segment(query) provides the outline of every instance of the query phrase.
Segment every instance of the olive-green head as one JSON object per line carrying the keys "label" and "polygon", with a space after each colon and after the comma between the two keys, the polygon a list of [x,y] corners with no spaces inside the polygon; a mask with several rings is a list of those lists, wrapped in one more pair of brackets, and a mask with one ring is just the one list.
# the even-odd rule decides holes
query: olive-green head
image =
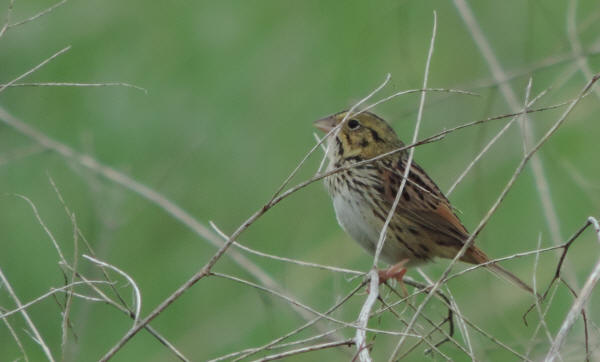
{"label": "olive-green head", "polygon": [[[367,112],[363,112],[346,119],[336,136],[336,131],[332,132],[330,136],[330,145],[336,148],[334,157],[338,157],[344,159],[352,158],[369,159],[401,147],[404,145],[398,138],[395,132],[387,122],[373,113]],[[315,121],[313,125],[326,133],[330,131],[343,121],[348,111],[342,111],[331,116]],[[333,142],[335,136],[335,142]]]}

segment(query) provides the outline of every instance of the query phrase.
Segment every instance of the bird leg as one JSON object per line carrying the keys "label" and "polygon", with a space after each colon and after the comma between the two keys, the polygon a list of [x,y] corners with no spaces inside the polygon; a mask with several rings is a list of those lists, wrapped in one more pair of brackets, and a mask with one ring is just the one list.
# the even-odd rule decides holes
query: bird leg
{"label": "bird leg", "polygon": [[[379,278],[379,284],[386,283],[388,280],[393,279],[397,280],[400,284],[405,294],[408,294],[402,280],[404,275],[406,274],[407,270],[404,266],[408,261],[408,259],[405,259],[385,269],[379,269],[377,270]],[[369,293],[369,288],[367,285],[367,293]]]}
{"label": "bird leg", "polygon": [[379,278],[379,284],[385,283],[388,279],[394,279],[398,281],[398,282],[402,282],[403,277],[407,271],[407,270],[404,266],[408,260],[403,260],[385,269],[378,270]]}

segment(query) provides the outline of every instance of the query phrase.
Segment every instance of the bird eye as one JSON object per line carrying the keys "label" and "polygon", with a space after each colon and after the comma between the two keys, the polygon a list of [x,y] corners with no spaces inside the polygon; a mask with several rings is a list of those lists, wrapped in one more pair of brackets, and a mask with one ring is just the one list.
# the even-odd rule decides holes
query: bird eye
{"label": "bird eye", "polygon": [[348,122],[348,126],[350,130],[355,130],[359,128],[360,128],[360,122],[358,120],[354,119],[350,119]]}

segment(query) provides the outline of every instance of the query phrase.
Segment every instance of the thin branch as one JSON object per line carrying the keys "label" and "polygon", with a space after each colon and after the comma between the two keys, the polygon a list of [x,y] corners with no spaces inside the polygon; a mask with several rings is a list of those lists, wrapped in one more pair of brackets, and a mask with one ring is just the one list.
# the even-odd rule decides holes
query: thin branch
{"label": "thin branch", "polygon": [[115,86],[131,88],[144,92],[146,94],[148,94],[148,90],[140,86],[124,82],[114,82],[92,83],[63,82],[32,82],[28,83],[24,83],[0,84],[0,87],[110,87]]}
{"label": "thin branch", "polygon": [[137,285],[133,279],[126,273],[113,265],[107,263],[99,260],[90,256],[84,254],[82,257],[96,264],[113,270],[125,278],[129,283],[132,287],[134,291],[135,300],[134,327],[138,324],[141,308],[142,301],[141,297],[141,293]]}
{"label": "thin branch", "polygon": [[89,285],[89,283],[100,284],[109,284],[108,282],[99,280],[100,281],[79,281],[70,283],[59,288],[52,288],[49,292],[45,293],[31,301],[21,305],[17,308],[0,314],[0,318],[5,318],[17,313],[28,308],[33,305],[42,301],[55,294],[60,292],[64,292],[76,286],[83,285]]}
{"label": "thin branch", "polygon": [[[84,276],[78,273],[77,272],[77,277],[87,284],[92,290],[100,296],[100,299],[95,301],[101,301],[115,308],[123,313],[129,317],[133,320],[135,316],[134,312],[128,309],[127,306],[124,306],[112,300],[105,294],[94,284]],[[146,325],[144,328],[162,344],[174,353],[180,360],[188,362],[190,360],[187,358],[164,337],[150,325]],[[91,297],[82,296],[74,292],[74,295],[85,299],[90,300]],[[114,283],[108,283],[112,288]],[[71,268],[68,265],[67,268]],[[100,268],[104,268],[101,265]]]}
{"label": "thin branch", "polygon": [[[47,359],[52,362],[55,361],[50,350],[43,338],[30,318],[26,310],[24,309],[20,309],[20,312],[29,328],[33,334],[34,340],[39,344],[43,351]],[[12,288],[10,284],[2,271],[0,267],[0,280],[4,286],[9,295],[15,303],[18,308],[23,307],[18,297]]]}
{"label": "thin branch", "polygon": [[[544,318],[544,311],[542,310],[541,301],[536,297],[534,303],[536,309],[538,313],[540,324],[540,328],[542,328],[545,333],[546,337],[551,344],[552,341],[552,336],[549,328]],[[538,289],[537,286],[537,280],[536,276],[538,268],[539,263],[539,259],[541,252],[539,252],[541,248],[541,244],[542,238],[540,233],[538,238],[538,242],[537,246],[538,252],[535,255],[533,276],[532,288],[536,294]],[[524,314],[523,320],[527,326],[527,321]]]}
{"label": "thin branch", "polygon": [[[62,358],[64,361],[65,358],[67,342],[68,342],[68,328],[70,324],[69,314],[70,314],[73,297],[73,287],[67,289],[67,297],[65,303],[65,307],[63,312],[62,335],[62,341],[61,345],[62,351]],[[74,212],[71,216],[71,221],[73,229],[73,241],[74,245],[73,250],[73,267],[71,275],[69,282],[72,283],[74,282],[77,274],[78,258],[78,228]]]}
{"label": "thin branch", "polygon": [[[556,283],[557,287],[553,289],[552,293],[546,296],[545,301],[547,301],[547,306],[542,312],[541,319],[545,319],[552,305],[552,301],[553,301],[555,296],[558,289],[558,285]],[[532,351],[534,346],[533,344],[536,340],[537,336],[539,332],[542,328],[542,321],[540,320],[537,325],[530,339],[530,342],[527,349],[525,354],[528,356],[530,355]]]}
{"label": "thin branch", "polygon": [[[260,347],[252,348],[237,352],[231,353],[211,360],[208,362],[215,362],[238,356],[234,361],[234,362],[248,357],[263,350],[269,350],[279,343],[305,330],[322,319],[320,315],[299,327],[283,335]],[[343,305],[362,288],[363,288],[367,281],[364,281],[359,284],[349,293],[343,298],[339,300],[323,314],[329,315]],[[327,331],[325,335],[329,335],[331,331]],[[332,333],[337,332],[337,328],[332,331]]]}
{"label": "thin branch", "polygon": [[[446,296],[438,289],[435,293],[436,296],[440,297],[440,300],[444,302],[449,309],[460,318],[469,326],[482,335],[487,338],[493,343],[503,348],[514,355],[521,360],[530,361],[530,359],[516,351],[506,344],[494,337],[491,333],[487,332],[460,313],[457,309],[453,309]],[[404,302],[414,296],[421,293],[430,291],[432,286],[425,286],[406,277],[402,280],[407,284],[414,286],[415,288],[419,288],[419,290],[397,302],[393,303],[390,307],[397,305]],[[458,343],[452,339],[450,340],[458,346]],[[445,285],[446,280],[441,283]],[[446,339],[451,336],[446,335]]]}
{"label": "thin branch", "polygon": [[15,0],[10,0],[6,13],[5,21],[2,27],[1,29],[0,27],[0,38],[2,37],[8,28],[9,26],[10,19],[12,12]]}
{"label": "thin branch", "polygon": [[[129,307],[122,297],[115,285],[117,283],[113,283],[107,272],[106,267],[100,266],[104,279],[109,282],[111,289],[118,299],[121,304],[130,311],[133,316],[133,311]],[[69,216],[73,214],[66,203],[61,192],[60,191],[53,178],[48,174],[48,179],[60,203],[63,207],[66,214]],[[79,227],[75,225],[78,234],[81,239],[85,245],[89,253],[92,257],[97,258],[95,252],[85,236]]]}
{"label": "thin branch", "polygon": [[[78,276],[94,290],[102,298],[94,301],[101,301],[110,305],[127,315],[133,320],[136,318],[136,313],[130,309],[128,305],[123,299],[119,292],[115,287],[115,283],[112,282],[104,266],[99,265],[100,270],[111,289],[118,299],[121,305],[114,302],[76,271],[77,254],[77,249],[75,246],[73,267],[66,265],[67,268],[71,270],[73,274]],[[149,324],[144,328],[163,345],[171,351],[182,361],[188,361],[188,359],[170,342],[151,326]],[[49,181],[67,215],[75,215],[70,210],[52,177],[48,175]],[[92,257],[96,258],[95,252],[87,240],[85,236],[76,223],[74,223],[74,227],[77,234],[84,243],[88,251]],[[73,295],[91,301],[90,297],[80,295],[74,292]]]}
{"label": "thin branch", "polygon": [[[318,311],[288,296],[283,295],[274,290],[270,290],[255,283],[222,273],[210,272],[209,276],[213,276],[231,280],[271,294],[283,299],[289,303],[296,305],[311,312],[312,313],[322,318],[343,326],[367,331],[389,335],[402,335],[405,333],[386,330],[362,327],[355,323],[349,323],[332,317]],[[417,335],[411,334],[410,337],[418,337]]]}
{"label": "thin branch", "polygon": [[42,11],[28,18],[18,22],[8,25],[8,28],[11,28],[22,25],[29,22],[33,21],[43,16],[48,14],[53,11],[57,8],[63,5],[67,2],[67,0],[63,0]]}
{"label": "thin branch", "polygon": [[399,96],[411,93],[419,93],[423,94],[425,92],[434,92],[451,93],[455,93],[465,95],[475,96],[479,96],[479,94],[472,92],[459,89],[447,88],[425,88],[420,89],[415,89],[400,91],[384,98],[372,104],[356,113],[359,114],[368,111],[373,108],[380,104],[387,102],[390,100]]}
{"label": "thin branch", "polygon": [[311,352],[330,348],[342,346],[350,346],[354,344],[354,341],[351,339],[347,339],[349,340],[338,341],[320,344],[305,347],[294,350],[288,351],[281,353],[264,357],[253,362],[262,362],[276,360],[281,359],[295,355],[303,353]]}
{"label": "thin branch", "polygon": [[[259,251],[256,250],[241,244],[237,242],[234,242],[233,245],[238,248],[248,252],[255,255],[279,261],[284,262],[295,264],[302,266],[343,273],[347,274],[358,275],[362,275],[366,274],[360,271],[343,268],[313,263],[270,254]],[[213,221],[209,221],[209,223],[214,230],[225,240],[229,240],[229,236],[227,235],[221,230],[218,227]]]}
{"label": "thin branch", "polygon": [[[581,44],[577,32],[576,20],[578,0],[570,0],[568,6],[566,14],[567,20],[567,33],[569,41],[575,61],[576,66],[577,66],[586,80],[590,78],[595,74],[590,67],[587,57],[584,54],[583,48]],[[600,97],[600,89],[595,89],[596,96]]]}
{"label": "thin branch", "polygon": [[[559,352],[566,338],[568,333],[583,310],[593,290],[600,279],[600,260],[599,258],[594,268],[588,277],[579,295],[575,300],[564,321],[554,341],[545,358],[545,361],[552,362],[559,356]],[[589,217],[595,221],[595,225],[599,225],[596,219]],[[598,232],[598,239],[600,242],[600,232]]]}
{"label": "thin branch", "polygon": [[[401,356],[397,359],[401,360],[424,342],[430,347],[424,351],[424,354],[429,354],[435,351],[443,358],[448,361],[452,359],[437,348],[447,342],[451,342],[460,350],[464,352],[468,355],[468,351],[453,338],[454,328],[453,317],[454,313],[451,308],[448,308],[448,313],[447,317],[437,324],[430,318],[423,314],[422,313],[423,319],[433,327],[430,331],[421,336],[418,341]],[[393,307],[384,301],[380,295],[379,299],[384,308],[381,310],[376,311],[371,314],[371,317],[382,314],[386,310],[391,312],[399,321],[405,325],[409,324],[400,317],[400,313],[396,312]],[[430,339],[434,332],[440,332],[445,338],[434,344]],[[406,303],[406,308],[409,308],[414,311],[416,309],[408,298],[403,298]],[[451,304],[444,294],[440,292],[438,295],[447,305]],[[394,294],[401,298],[403,296],[395,289],[390,287],[388,283],[384,283],[391,289]],[[447,334],[442,328],[442,326],[447,323],[449,324],[449,331]],[[399,303],[395,303],[397,306]]]}
{"label": "thin branch", "polygon": [[9,82],[0,86],[0,93],[13,84],[26,77],[38,70],[53,60],[67,51],[71,48],[71,46],[67,46],[54,54],[37,65]]}
{"label": "thin branch", "polygon": [[501,130],[495,134],[492,138],[480,152],[469,164],[447,191],[446,196],[449,196],[455,189],[458,185],[466,176],[483,156],[491,147],[510,127],[516,121],[536,102],[547,93],[547,90],[544,90],[530,102],[526,104],[526,106],[519,115],[515,115],[509,122],[507,122]]}
{"label": "thin branch", "polygon": [[589,217],[588,218],[588,222],[593,226],[596,233],[597,234],[598,242],[600,242],[600,225],[599,221],[595,218],[591,216]]}
{"label": "thin branch", "polygon": [[458,324],[458,328],[462,335],[467,349],[467,353],[473,360],[477,360],[472,344],[469,332],[465,321],[462,313],[459,308],[458,304],[454,298],[448,287],[446,287],[446,293],[448,298],[450,302],[450,306],[449,310],[454,311],[457,317]]}
{"label": "thin branch", "polygon": [[[308,343],[317,340],[329,337],[331,334],[335,333],[343,327],[337,327],[326,332],[315,335],[302,339],[290,342],[278,344],[271,347],[269,350],[281,349],[289,347]],[[246,357],[240,357],[234,361],[238,361]]]}
{"label": "thin branch", "polygon": [[50,239],[53,245],[57,252],[60,259],[59,263],[63,264],[67,264],[67,261],[58,243],[52,233],[46,225],[42,219],[35,205],[30,199],[23,195],[17,194],[13,195],[24,200],[28,203],[32,210],[38,222],[41,226]]}
{"label": "thin branch", "polygon": [[354,343],[357,349],[357,356],[361,362],[371,362],[372,360],[368,348],[366,348],[367,344],[366,337],[366,330],[371,310],[378,298],[379,294],[378,287],[379,289],[379,276],[376,269],[373,267],[369,273],[369,293],[361,309],[356,322],[357,326],[354,339]]}
{"label": "thin branch", "polygon": [[[9,331],[9,332],[15,341],[24,358],[25,362],[29,362],[29,359],[21,341],[18,335],[12,326],[8,319],[0,316],[0,317],[3,321]],[[4,308],[0,307],[0,313],[4,313],[5,312]]]}
{"label": "thin branch", "polygon": [[[542,295],[541,300],[547,300],[548,295],[552,288],[556,283],[561,281],[561,272],[563,264],[566,259],[567,254],[571,246],[574,242],[591,224],[589,220],[581,227],[564,243],[560,245],[551,248],[539,249],[534,252],[539,253],[556,248],[564,249],[563,250],[560,256],[553,278]],[[528,315],[536,306],[535,302],[523,315],[523,319],[526,325],[528,324],[526,319]],[[537,327],[534,334],[537,334]],[[551,303],[548,303],[548,309]],[[542,323],[543,319],[539,322]]]}

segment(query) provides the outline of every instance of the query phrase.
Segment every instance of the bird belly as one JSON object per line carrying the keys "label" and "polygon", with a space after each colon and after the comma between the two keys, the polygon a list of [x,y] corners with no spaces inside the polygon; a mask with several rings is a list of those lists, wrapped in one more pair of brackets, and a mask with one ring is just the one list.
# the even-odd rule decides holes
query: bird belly
{"label": "bird belly", "polygon": [[351,236],[355,240],[365,249],[371,254],[375,254],[376,245],[379,235],[375,229],[369,225],[368,218],[364,209],[364,205],[347,199],[341,196],[334,196],[333,201],[334,207],[339,225],[343,228],[345,232]]}
{"label": "bird belly", "polygon": [[[383,221],[375,216],[372,210],[372,206],[361,196],[356,196],[349,198],[341,196],[339,192],[333,199],[334,208],[338,222],[343,229],[347,233],[367,251],[372,255],[374,255],[383,225]],[[388,264],[394,264],[406,259],[410,260],[407,264],[411,266],[420,264],[420,260],[416,259],[412,253],[399,242],[389,235],[390,233],[388,229],[388,235],[381,253],[380,258]]]}

